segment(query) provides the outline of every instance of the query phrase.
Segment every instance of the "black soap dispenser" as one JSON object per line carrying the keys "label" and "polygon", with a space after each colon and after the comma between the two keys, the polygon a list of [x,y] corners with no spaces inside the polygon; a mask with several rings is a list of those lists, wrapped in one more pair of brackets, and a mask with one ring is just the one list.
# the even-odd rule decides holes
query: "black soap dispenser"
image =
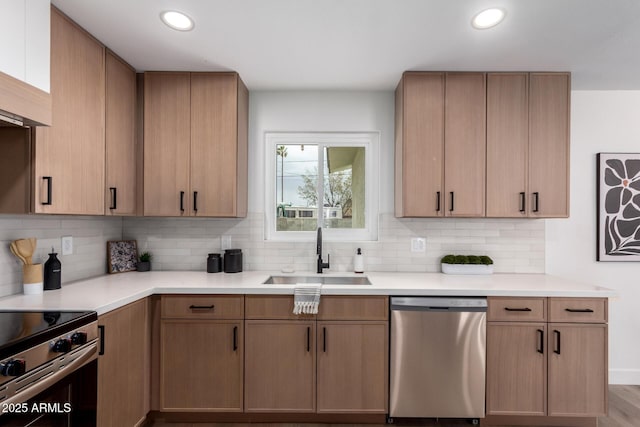
{"label": "black soap dispenser", "polygon": [[53,290],[61,288],[61,261],[57,258],[57,254],[52,247],[52,253],[49,253],[49,259],[45,262],[44,269],[44,290]]}

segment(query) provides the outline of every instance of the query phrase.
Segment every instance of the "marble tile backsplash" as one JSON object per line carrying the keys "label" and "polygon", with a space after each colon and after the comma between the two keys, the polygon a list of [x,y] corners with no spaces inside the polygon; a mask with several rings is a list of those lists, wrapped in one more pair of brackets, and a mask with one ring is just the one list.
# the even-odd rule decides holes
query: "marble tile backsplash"
{"label": "marble tile backsplash", "polygon": [[[50,216],[40,215],[36,216],[22,215],[17,216],[5,215],[0,215],[0,296],[22,293],[22,267],[20,261],[10,252],[9,245],[11,241],[21,238],[34,237],[38,239],[37,250],[33,257],[33,263],[44,263],[48,258],[48,254],[53,246],[62,264],[62,281],[63,285],[68,282],[99,275],[106,273],[106,241],[111,240],[119,240],[122,236],[122,219],[110,217],[92,217]],[[73,254],[65,256],[61,255],[61,236],[73,236]]]}
{"label": "marble tile backsplash", "polygon": [[[331,271],[353,271],[353,256],[358,247],[362,248],[365,259],[365,271],[436,272],[440,270],[439,262],[442,256],[448,253],[475,254],[487,254],[494,259],[496,272],[513,273],[545,273],[545,220],[528,219],[397,219],[391,214],[381,214],[379,224],[379,240],[375,242],[324,242],[324,251],[331,254]],[[137,239],[140,250],[148,250],[154,254],[153,270],[205,270],[207,253],[220,252],[222,235],[229,235],[232,239],[232,246],[243,249],[245,270],[279,270],[290,267],[297,271],[314,271],[316,259],[314,242],[273,242],[264,240],[264,221],[262,213],[251,213],[244,219],[169,218],[165,219],[143,218],[123,218],[123,239]],[[411,252],[411,237],[423,237],[427,239],[426,251],[419,253]]]}

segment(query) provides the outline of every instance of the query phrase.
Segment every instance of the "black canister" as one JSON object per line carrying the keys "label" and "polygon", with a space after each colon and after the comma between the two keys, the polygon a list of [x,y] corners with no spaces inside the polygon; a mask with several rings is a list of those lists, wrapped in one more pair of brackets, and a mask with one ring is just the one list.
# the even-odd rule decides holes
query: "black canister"
{"label": "black canister", "polygon": [[61,288],[61,263],[57,257],[57,253],[49,253],[49,259],[45,262],[44,269],[44,281],[43,286],[44,290],[53,290]]}
{"label": "black canister", "polygon": [[241,249],[226,249],[224,257],[224,273],[233,273],[242,272],[243,262],[243,257]]}
{"label": "black canister", "polygon": [[207,272],[210,273],[217,273],[222,271],[222,259],[220,254],[218,253],[210,253],[209,255],[208,253],[207,264]]}

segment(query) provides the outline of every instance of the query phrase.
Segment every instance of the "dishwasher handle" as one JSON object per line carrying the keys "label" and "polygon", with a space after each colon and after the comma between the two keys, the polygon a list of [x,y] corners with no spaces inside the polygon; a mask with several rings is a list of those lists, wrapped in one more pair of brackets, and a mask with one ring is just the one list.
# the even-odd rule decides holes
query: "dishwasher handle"
{"label": "dishwasher handle", "polygon": [[459,298],[445,297],[391,297],[391,311],[412,311],[435,312],[487,312],[487,302],[485,297],[463,297]]}

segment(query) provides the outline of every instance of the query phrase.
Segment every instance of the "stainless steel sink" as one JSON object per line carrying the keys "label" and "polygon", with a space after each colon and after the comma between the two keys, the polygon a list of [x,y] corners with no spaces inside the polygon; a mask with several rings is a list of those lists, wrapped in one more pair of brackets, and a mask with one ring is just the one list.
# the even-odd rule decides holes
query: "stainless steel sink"
{"label": "stainless steel sink", "polygon": [[325,285],[371,285],[371,283],[366,276],[358,277],[321,276],[271,276],[262,284],[287,285],[294,285],[300,283],[319,283]]}

